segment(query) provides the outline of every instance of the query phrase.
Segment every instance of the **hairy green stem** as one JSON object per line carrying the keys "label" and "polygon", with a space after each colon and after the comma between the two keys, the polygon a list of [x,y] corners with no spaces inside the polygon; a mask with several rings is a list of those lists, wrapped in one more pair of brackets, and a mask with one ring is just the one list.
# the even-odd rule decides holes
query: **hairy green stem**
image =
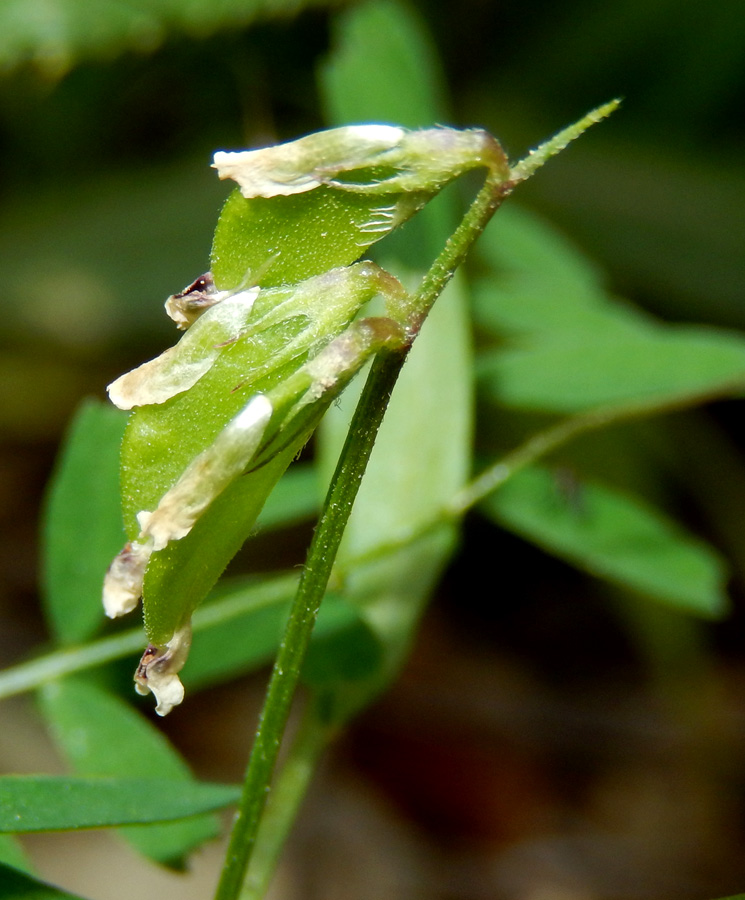
{"label": "hairy green stem", "polygon": [[590,127],[611,115],[619,107],[621,100],[615,99],[591,111],[581,119],[561,131],[529,153],[527,157],[517,163],[511,170],[512,179],[516,183],[526,180],[530,177],[552,157],[564,150],[568,144],[580,136]]}
{"label": "hairy green stem", "polygon": [[281,769],[278,773],[261,820],[256,842],[239,900],[261,900],[266,894],[283,848],[322,754],[338,729],[329,725],[319,714],[317,702],[311,699],[305,710],[302,721]]}
{"label": "hairy green stem", "polygon": [[234,900],[238,897],[257,836],[282,738],[314,625],[343,533],[392,390],[406,356],[406,351],[394,353],[385,352],[375,359],[357,408],[310,547],[307,560],[273,669],[244,781],[244,786],[215,900]]}

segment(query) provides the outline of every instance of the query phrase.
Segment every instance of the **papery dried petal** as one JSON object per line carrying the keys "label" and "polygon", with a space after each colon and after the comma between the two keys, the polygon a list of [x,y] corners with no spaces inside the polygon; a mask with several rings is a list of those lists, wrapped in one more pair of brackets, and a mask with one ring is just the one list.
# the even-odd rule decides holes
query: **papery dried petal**
{"label": "papery dried petal", "polygon": [[312,134],[296,140],[261,149],[233,152],[218,151],[214,155],[213,167],[217,169],[219,178],[236,180],[245,198],[285,196],[313,190],[328,181],[328,173],[373,165],[378,155],[396,146],[405,134],[403,128],[379,124],[343,126]]}
{"label": "papery dried petal", "polygon": [[126,614],[136,607],[142,595],[142,589],[145,570],[153,549],[152,542],[129,541],[112,562],[104,578],[103,597],[103,604],[106,615],[110,618],[115,618]]}
{"label": "papery dried petal", "polygon": [[164,716],[183,701],[184,689],[178,674],[185,664],[191,644],[192,631],[191,624],[187,624],[173,634],[172,639],[162,648],[149,644],[143,654],[134,676],[136,691],[143,696],[151,691],[157,700],[156,711],[158,715]]}
{"label": "papery dried petal", "polygon": [[111,400],[118,408],[127,410],[137,406],[162,403],[174,396],[187,390],[209,371],[227,343],[238,338],[245,331],[253,304],[259,293],[259,287],[231,294],[203,314],[196,325],[188,330],[176,346],[168,349],[154,359],[121,376],[109,385],[107,389]]}
{"label": "papery dried petal", "polygon": [[154,550],[161,550],[171,541],[185,537],[198,519],[230,482],[245,470],[257,448],[273,412],[271,402],[261,393],[251,399],[247,405],[218,435],[212,444],[194,459],[176,483],[162,498],[153,512],[141,511],[137,517],[142,530],[140,537],[152,539]]}
{"label": "papery dried petal", "polygon": [[168,297],[165,303],[165,308],[168,315],[176,324],[179,329],[185,330],[193,324],[206,310],[230,296],[231,292],[218,290],[214,283],[211,272],[206,272],[181,291]]}

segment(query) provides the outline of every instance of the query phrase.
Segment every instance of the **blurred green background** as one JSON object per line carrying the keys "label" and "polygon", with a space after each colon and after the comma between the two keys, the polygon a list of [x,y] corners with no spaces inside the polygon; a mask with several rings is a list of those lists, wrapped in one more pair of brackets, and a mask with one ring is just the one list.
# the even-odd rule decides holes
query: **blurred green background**
{"label": "blurred green background", "polygon": [[[4,327],[0,333],[0,601],[2,657],[11,663],[43,637],[38,609],[36,547],[40,503],[60,435],[79,400],[172,342],[174,332],[161,303],[207,268],[212,229],[227,189],[209,168],[212,151],[267,144],[324,127],[316,76],[352,3],[291,0],[0,0],[0,270]],[[415,662],[386,713],[370,716],[351,740],[347,758],[376,778],[435,843],[491,847],[485,858],[461,860],[464,877],[427,897],[539,897],[509,888],[509,858],[492,882],[485,873],[505,847],[527,853],[536,834],[561,833],[556,817],[587,822],[588,804],[614,810],[601,821],[617,821],[627,796],[628,818],[644,820],[628,839],[652,846],[668,828],[676,835],[657,856],[671,880],[660,882],[640,861],[638,886],[619,876],[617,894],[590,887],[540,897],[705,896],[709,884],[737,882],[744,779],[726,744],[727,797],[716,780],[672,782],[658,748],[676,737],[651,725],[648,695],[634,716],[626,708],[644,680],[633,664],[635,653],[607,610],[614,603],[579,576],[508,536],[483,560],[484,525],[469,524],[462,556],[447,581]],[[457,4],[423,0],[410,6],[422,19],[441,61],[452,126],[483,126],[499,137],[512,159],[601,102],[620,95],[624,107],[522,187],[517,201],[551,220],[606,271],[612,290],[665,319],[745,328],[745,10],[740,0],[703,4],[689,0],[572,0],[566,3],[465,0]],[[705,473],[727,472],[728,484],[709,512],[729,524],[730,555],[744,561],[739,498],[745,497],[740,403],[721,403],[696,425],[674,422],[668,435],[691,464],[681,469],[672,509],[707,530],[690,496],[708,490]],[[423,762],[422,745],[396,722],[427,705],[444,671],[463,687],[459,717],[471,716],[483,733]],[[735,618],[706,634],[714,667],[737,699],[719,708],[741,723],[745,709],[736,687],[744,683],[740,573],[734,585]],[[505,561],[501,579],[516,588],[520,606],[485,609],[477,594],[480,580],[492,576],[497,551]],[[638,755],[618,753],[622,766],[606,770],[587,748],[598,729],[608,746],[648,747],[653,762],[637,768]],[[569,829],[587,848],[563,847],[565,870],[579,857],[601,871],[618,852]],[[588,691],[597,675],[624,688],[579,710],[573,691]],[[440,709],[441,720],[430,724],[438,746],[460,729],[460,718]],[[683,833],[702,856],[694,876],[675,882],[676,860],[695,856]],[[483,772],[493,803],[472,795],[461,771]],[[568,685],[568,694],[527,691],[525,667],[545,685]],[[478,706],[479,691],[499,697],[496,725]],[[657,646],[656,625],[645,614],[636,639]],[[691,794],[688,825],[670,796]],[[438,804],[427,793],[427,775],[446,795]],[[699,637],[691,638],[690,668],[698,672]],[[612,724],[601,716],[613,707],[623,724]],[[655,434],[649,441],[676,468]]]}
{"label": "blurred green background", "polygon": [[[219,3],[193,2],[88,3],[81,0],[4,2],[0,6],[0,146],[2,207],[0,249],[4,286],[2,425],[15,438],[53,438],[79,395],[160,346],[170,332],[158,302],[205,268],[212,227],[226,190],[207,168],[213,149],[257,145],[311,131],[324,123],[315,82],[317,70],[330,48],[337,4],[229,0]],[[614,96],[624,97],[623,111],[555,162],[521,191],[520,201],[550,216],[609,270],[616,290],[666,317],[742,326],[745,265],[741,251],[745,178],[742,172],[745,18],[738,0],[707,6],[686,1],[533,3],[529,17],[517,2],[419,3],[443,65],[453,125],[480,125],[495,132],[513,158],[593,106]]]}

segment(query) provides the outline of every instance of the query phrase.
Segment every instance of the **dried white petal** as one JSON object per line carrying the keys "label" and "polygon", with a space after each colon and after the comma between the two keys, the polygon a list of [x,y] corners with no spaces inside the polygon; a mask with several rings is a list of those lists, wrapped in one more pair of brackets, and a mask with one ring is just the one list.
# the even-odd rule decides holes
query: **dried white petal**
{"label": "dried white petal", "polygon": [[219,305],[204,312],[195,327],[189,329],[176,346],[168,349],[156,358],[145,363],[115,380],[107,388],[111,400],[118,408],[127,410],[137,406],[162,403],[174,396],[191,388],[212,366],[222,351],[226,343],[236,339],[245,331],[252,306],[259,293],[258,286],[226,296]]}
{"label": "dried white petal", "polygon": [[187,624],[177,631],[163,649],[150,644],[144,652],[134,676],[136,691],[142,695],[152,692],[157,701],[156,712],[163,717],[183,701],[184,689],[178,675],[186,661],[191,644],[191,623]]}
{"label": "dried white petal", "polygon": [[233,152],[218,151],[214,155],[213,167],[217,169],[219,178],[230,178],[237,182],[245,198],[268,197],[296,194],[312,190],[329,181],[329,175],[356,168],[373,165],[376,156],[398,145],[406,132],[400,127],[378,124],[339,127],[312,134],[294,141],[256,150]]}
{"label": "dried white petal", "polygon": [[142,529],[140,538],[152,538],[153,550],[161,550],[171,541],[185,537],[198,519],[230,482],[245,471],[260,442],[273,411],[271,403],[266,396],[259,394],[253,397],[242,411],[232,419],[218,435],[212,444],[193,460],[173,487],[165,493],[154,512],[141,511],[137,517]]}
{"label": "dried white petal", "polygon": [[103,604],[106,615],[110,618],[119,617],[133,610],[137,605],[141,596],[145,569],[152,552],[152,542],[135,542],[128,542],[112,562],[105,576],[103,590]]}

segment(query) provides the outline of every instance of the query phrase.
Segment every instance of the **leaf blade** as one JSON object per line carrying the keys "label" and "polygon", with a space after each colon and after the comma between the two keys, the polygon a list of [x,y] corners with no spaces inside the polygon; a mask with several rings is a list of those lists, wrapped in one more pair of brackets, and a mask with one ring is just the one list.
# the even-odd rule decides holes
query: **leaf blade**
{"label": "leaf blade", "polygon": [[[72,768],[79,775],[111,778],[124,777],[157,777],[185,785],[185,791],[194,783],[187,765],[161,732],[129,705],[89,680],[70,678],[45,686],[40,693],[41,710],[56,743]],[[189,852],[219,832],[218,822],[212,816],[203,816],[186,822],[126,829],[122,834],[138,851],[161,863],[178,865]]]}
{"label": "leaf blade", "polygon": [[554,473],[546,468],[536,466],[518,473],[481,505],[490,518],[559,557],[597,577],[626,586],[686,612],[714,618],[727,612],[728,602],[725,592],[726,568],[718,554],[702,541],[695,539],[674,523],[639,499],[594,482],[581,482],[575,499],[563,494]]}
{"label": "leaf blade", "polygon": [[120,410],[89,399],[80,406],[71,426],[48,495],[44,532],[43,563],[46,617],[53,633],[63,644],[75,643],[90,638],[104,621],[100,598],[103,575],[109,563],[125,539],[119,500],[119,450],[127,418]]}
{"label": "leaf blade", "polygon": [[511,408],[552,413],[572,413],[616,406],[640,400],[670,403],[709,393],[731,394],[741,392],[745,386],[745,341],[738,334],[712,329],[677,327],[662,327],[639,334],[608,334],[588,340],[577,339],[536,345],[523,349],[493,351],[481,359],[479,367],[480,381],[490,398]]}
{"label": "leaf blade", "polygon": [[8,775],[0,777],[0,833],[25,833],[111,827],[126,824],[158,823],[181,819],[224,808],[236,803],[241,791],[237,786],[203,783],[190,784],[166,779],[144,778],[77,778],[54,776]]}

